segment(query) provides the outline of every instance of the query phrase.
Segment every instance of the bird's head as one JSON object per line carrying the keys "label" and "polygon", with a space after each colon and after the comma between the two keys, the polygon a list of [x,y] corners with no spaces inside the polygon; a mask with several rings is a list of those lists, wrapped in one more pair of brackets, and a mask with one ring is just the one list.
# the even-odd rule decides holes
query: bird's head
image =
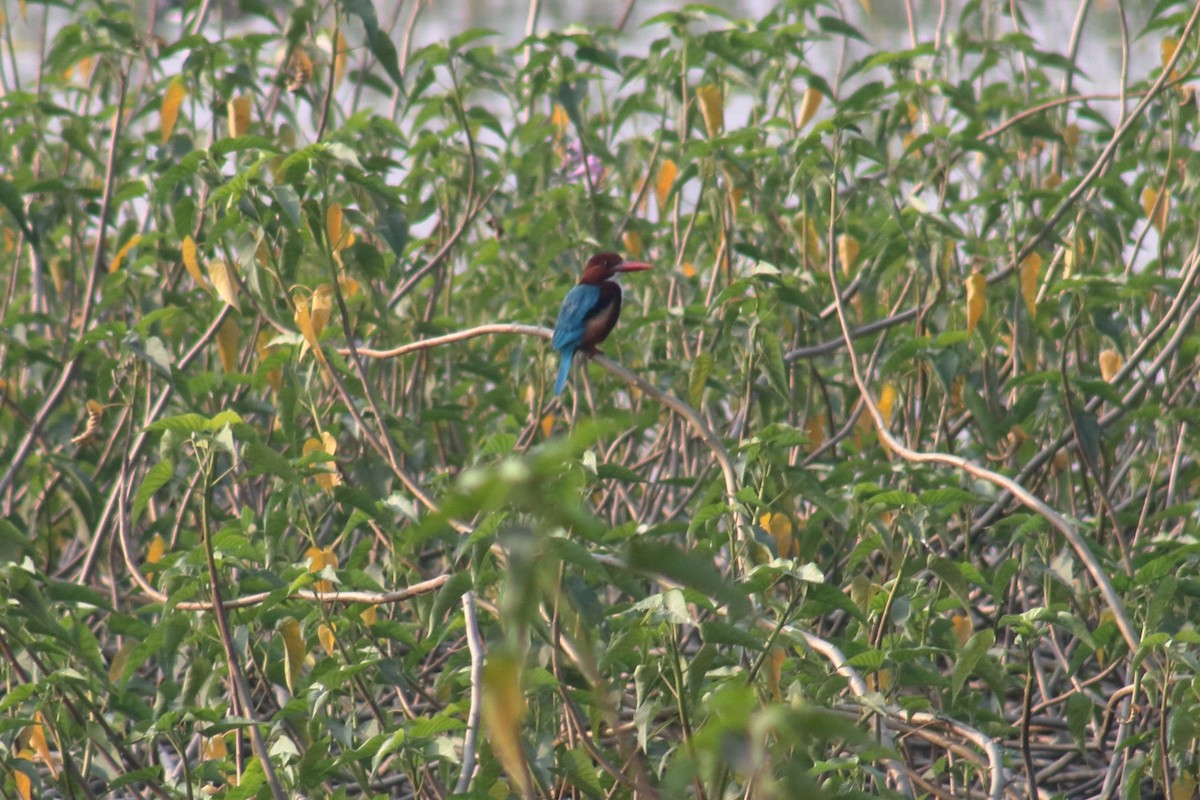
{"label": "bird's head", "polygon": [[579,284],[599,284],[614,277],[617,273],[646,270],[651,269],[651,265],[643,262],[626,260],[615,253],[605,252],[594,255],[590,258],[579,280]]}

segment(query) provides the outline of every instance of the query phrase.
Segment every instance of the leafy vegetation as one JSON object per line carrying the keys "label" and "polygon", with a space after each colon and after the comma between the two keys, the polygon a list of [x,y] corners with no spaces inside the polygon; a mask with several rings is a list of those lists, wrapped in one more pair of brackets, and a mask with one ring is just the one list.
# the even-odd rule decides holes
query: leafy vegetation
{"label": "leafy vegetation", "polygon": [[[862,27],[872,4],[792,0],[751,21],[694,5],[647,20],[633,45],[624,31],[572,28],[511,42],[477,28],[413,49],[423,3],[409,4],[394,32],[369,1],[300,2],[285,12],[248,1],[237,14],[194,2],[158,21],[111,2],[8,6],[0,110],[4,276],[0,426],[0,753],[5,797],[857,797],[1195,796],[1200,755],[1196,421],[1200,245],[1195,89],[1200,10],[1184,0],[1117,5],[1121,84],[1078,95],[1077,42],[1041,46],[1022,3],[971,2],[936,23],[915,22],[910,43],[877,43]],[[548,391],[555,367],[546,327],[589,254],[618,249],[657,266],[626,281],[625,315],[602,355],[578,365],[561,400]]]}

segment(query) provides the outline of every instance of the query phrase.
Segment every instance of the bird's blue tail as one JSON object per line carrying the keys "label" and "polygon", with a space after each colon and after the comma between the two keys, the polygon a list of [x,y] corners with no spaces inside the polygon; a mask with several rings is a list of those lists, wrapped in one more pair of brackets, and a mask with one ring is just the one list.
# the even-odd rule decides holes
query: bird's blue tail
{"label": "bird's blue tail", "polygon": [[561,359],[554,387],[554,394],[560,394],[565,386],[570,373],[574,354],[574,349],[561,351]]}

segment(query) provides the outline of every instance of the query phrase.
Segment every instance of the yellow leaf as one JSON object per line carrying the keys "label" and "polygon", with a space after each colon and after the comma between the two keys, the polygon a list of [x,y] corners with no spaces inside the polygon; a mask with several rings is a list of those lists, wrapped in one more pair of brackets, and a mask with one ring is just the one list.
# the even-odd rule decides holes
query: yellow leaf
{"label": "yellow leaf", "polygon": [[[319,572],[327,566],[337,569],[338,559],[331,547],[319,548],[310,546],[304,555],[309,562],[309,572]],[[324,444],[315,438],[311,438],[304,444],[304,453],[306,454],[315,450],[324,450]]]}
{"label": "yellow leaf", "polygon": [[[256,344],[256,350],[259,361],[263,361],[274,351],[275,347],[269,344],[272,338],[271,332],[265,329],[261,329],[258,334]],[[279,392],[282,386],[282,371],[280,367],[273,367],[266,372],[266,379],[268,384],[275,392]]]}
{"label": "yellow leaf", "polygon": [[148,548],[145,560],[147,564],[156,564],[160,562],[165,554],[165,541],[161,535],[156,533],[152,539]]}
{"label": "yellow leaf", "polygon": [[[89,56],[83,58],[73,65],[67,67],[62,74],[64,81],[71,81],[77,73],[82,81],[86,81],[91,69],[91,64],[92,58]],[[4,15],[0,11],[0,23],[4,22]]]}
{"label": "yellow leaf", "polygon": [[666,204],[672,187],[678,173],[678,168],[674,161],[666,158],[659,169],[655,183],[655,190],[660,216],[666,215]]}
{"label": "yellow leaf", "polygon": [[289,616],[282,623],[281,630],[285,651],[285,679],[289,691],[295,694],[295,684],[306,655],[306,649],[299,621]]}
{"label": "yellow leaf", "polygon": [[781,677],[781,670],[786,658],[786,653],[782,648],[774,647],[770,652],[767,661],[765,674],[768,688],[774,698],[777,702],[781,701],[780,685]]}
{"label": "yellow leaf", "polygon": [[821,104],[823,97],[822,92],[812,87],[810,87],[805,90],[802,101],[799,118],[797,122],[797,130],[804,128],[813,117]]}
{"label": "yellow leaf", "polygon": [[821,252],[821,243],[817,228],[813,220],[803,212],[796,215],[792,222],[793,228],[800,240],[802,250],[809,265],[817,264],[822,261]]}
{"label": "yellow leaf", "polygon": [[1110,349],[1105,349],[1099,355],[1099,364],[1102,377],[1106,382],[1111,382],[1116,376],[1123,365],[1123,359],[1121,355],[1115,351]]}
{"label": "yellow leaf", "polygon": [[760,524],[775,540],[778,557],[785,558],[791,557],[793,546],[793,525],[788,515],[781,513],[765,513],[760,518]]}
{"label": "yellow leaf", "polygon": [[1194,800],[1198,796],[1197,787],[1197,777],[1194,768],[1180,770],[1172,782],[1172,788],[1171,793],[1167,796],[1181,800]]}
{"label": "yellow leaf", "polygon": [[181,105],[186,95],[185,85],[181,77],[177,77],[169,84],[163,99],[160,111],[160,116],[162,136],[162,144],[166,144],[173,132],[178,116]]}
{"label": "yellow leaf", "polygon": [[[23,800],[31,800],[32,796],[32,782],[30,777],[22,771],[13,769],[12,773],[16,789],[19,797]],[[27,750],[23,750],[17,755],[21,758],[28,759]]]}
{"label": "yellow leaf", "polygon": [[339,86],[343,80],[348,58],[348,42],[343,34],[339,29],[335,48],[333,78],[333,83],[335,88]]}
{"label": "yellow leaf", "polygon": [[511,780],[517,783],[521,790],[520,796],[531,796],[532,788],[522,745],[521,724],[526,712],[525,695],[520,686],[520,665],[515,658],[502,654],[492,653],[488,657],[483,670],[482,718],[492,752],[496,755]]}
{"label": "yellow leaf", "polygon": [[1069,123],[1064,128],[1062,134],[1064,141],[1069,147],[1073,147],[1077,146],[1080,139],[1080,130],[1077,124],[1073,123]]}
{"label": "yellow leaf", "polygon": [[229,305],[236,306],[239,290],[235,267],[220,259],[208,262],[208,274],[213,286],[223,301]]}
{"label": "yellow leaf", "polygon": [[986,279],[982,272],[975,272],[966,280],[967,324],[968,334],[974,331],[984,312],[986,305]]}
{"label": "yellow leaf", "polygon": [[[323,462],[321,467],[313,466],[319,470],[313,477],[317,484],[328,492],[332,492],[334,487],[341,484],[341,476],[336,470],[336,466],[331,462]],[[327,431],[323,431],[319,439],[314,437],[305,441],[302,450],[304,455],[321,450],[332,457],[336,452],[336,439]]]}
{"label": "yellow leaf", "polygon": [[860,251],[860,243],[852,236],[845,234],[838,236],[837,243],[837,250],[840,266],[844,277],[851,278],[853,274],[853,268],[858,258]]}
{"label": "yellow leaf", "polygon": [[871,0],[859,0],[860,4],[863,8],[867,16],[870,17],[872,12],[872,5]]}
{"label": "yellow leaf", "polygon": [[204,278],[200,270],[197,258],[197,247],[192,237],[189,235],[184,238],[182,245],[182,256],[185,267],[192,278],[196,285],[202,288],[208,288],[208,283]]}
{"label": "yellow leaf", "polygon": [[555,139],[560,142],[566,136],[569,131],[570,121],[569,117],[564,108],[558,104],[554,104],[551,116],[551,122],[555,128]]}
{"label": "yellow leaf", "polygon": [[310,319],[314,334],[319,337],[331,317],[333,304],[333,288],[328,284],[322,284],[314,292],[310,300]]}
{"label": "yellow leaf", "polygon": [[701,114],[709,137],[715,137],[722,131],[724,122],[723,113],[724,108],[722,90],[714,84],[707,84],[697,88],[697,97],[699,102]]}
{"label": "yellow leaf", "polygon": [[322,647],[329,656],[334,655],[336,641],[333,630],[327,623],[321,623],[318,628],[318,638]]}
{"label": "yellow leaf", "polygon": [[555,418],[553,414],[546,414],[541,418],[540,426],[544,437],[549,438],[552,434],[555,422]]}
{"label": "yellow leaf", "polygon": [[[328,566],[333,569],[337,568],[339,564],[338,558],[331,547],[327,547],[321,548],[309,547],[307,554],[311,560],[310,571],[314,572],[318,572]],[[324,449],[324,444],[318,444],[318,449]]]}
{"label": "yellow leaf", "polygon": [[884,384],[877,401],[877,405],[885,421],[890,422],[891,420],[897,395],[894,385],[889,382]]}
{"label": "yellow leaf", "polygon": [[224,759],[228,754],[227,744],[224,735],[219,735],[212,737],[207,737],[204,742],[203,751],[203,760],[217,760]]}
{"label": "yellow leaf", "polygon": [[232,314],[226,316],[216,334],[216,339],[219,357],[223,371],[227,374],[237,372],[238,361],[239,328]]}
{"label": "yellow leaf", "polygon": [[1021,294],[1032,317],[1036,312],[1036,299],[1042,263],[1042,257],[1036,253],[1032,253],[1021,262],[1019,278]]}
{"label": "yellow leaf", "polygon": [[815,453],[824,443],[826,423],[824,414],[811,414],[806,421],[806,428],[807,440],[806,449],[808,453]]}
{"label": "yellow leaf", "polygon": [[115,273],[119,268],[124,257],[137,245],[141,238],[141,234],[134,234],[118,251],[114,257],[109,267],[109,273]]}
{"label": "yellow leaf", "polygon": [[242,95],[230,99],[227,104],[228,126],[229,137],[235,137],[246,135],[249,131],[251,111],[251,99],[247,96]]}
{"label": "yellow leaf", "polygon": [[309,313],[308,304],[303,297],[297,296],[295,300],[296,308],[294,319],[305,341],[301,349],[301,358],[310,346],[318,360],[322,363],[326,363],[326,358],[319,345],[319,341],[312,324]]}
{"label": "yellow leaf", "polygon": [[1169,61],[1173,58],[1178,45],[1178,40],[1174,37],[1165,37],[1160,44],[1161,63],[1165,67]]}
{"label": "yellow leaf", "polygon": [[684,276],[688,278],[693,278],[698,274],[695,265],[691,262],[683,262],[681,265],[681,270]]}
{"label": "yellow leaf", "polygon": [[1063,278],[1071,278],[1082,265],[1088,257],[1089,242],[1083,233],[1077,233],[1064,252],[1063,262],[1064,266]]}
{"label": "yellow leaf", "polygon": [[371,605],[363,609],[359,616],[360,619],[364,625],[371,626],[375,625],[377,621],[377,606]]}
{"label": "yellow leaf", "polygon": [[877,672],[869,674],[864,678],[869,691],[886,691],[890,686],[890,670],[886,669],[879,669]]}
{"label": "yellow leaf", "polygon": [[359,294],[361,287],[358,281],[348,276],[339,276],[338,283],[346,300],[350,300]]}
{"label": "yellow leaf", "polygon": [[108,677],[111,682],[116,682],[120,680],[123,675],[130,658],[134,651],[137,649],[138,643],[131,638],[125,641],[118,649],[111,662],[108,672]]}
{"label": "yellow leaf", "polygon": [[974,631],[972,622],[969,616],[962,614],[956,614],[951,617],[952,628],[959,646],[963,647],[970,638]]}
{"label": "yellow leaf", "polygon": [[326,231],[330,245],[333,250],[341,249],[342,245],[343,225],[344,211],[340,203],[333,203],[328,208],[326,212]]}
{"label": "yellow leaf", "polygon": [[729,190],[730,206],[733,217],[736,221],[739,206],[744,195],[744,191],[740,188],[731,186]]}
{"label": "yellow leaf", "polygon": [[1170,191],[1165,189],[1160,193],[1152,187],[1147,187],[1142,194],[1142,206],[1147,216],[1161,236],[1166,225],[1170,199]]}
{"label": "yellow leaf", "polygon": [[623,242],[626,253],[629,258],[636,259],[640,258],[642,251],[642,240],[640,234],[632,229],[623,233]]}
{"label": "yellow leaf", "polygon": [[48,769],[52,776],[57,777],[57,765],[52,755],[44,733],[42,712],[38,711],[35,715],[35,723],[26,729],[28,745],[33,750],[37,757]]}

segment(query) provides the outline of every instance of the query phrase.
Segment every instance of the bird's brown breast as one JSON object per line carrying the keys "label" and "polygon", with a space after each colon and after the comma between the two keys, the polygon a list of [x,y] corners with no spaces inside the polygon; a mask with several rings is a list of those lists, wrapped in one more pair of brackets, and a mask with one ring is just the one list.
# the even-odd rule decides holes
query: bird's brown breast
{"label": "bird's brown breast", "polygon": [[591,351],[595,349],[612,331],[618,320],[621,307],[621,288],[614,282],[606,281],[600,285],[600,296],[592,314],[587,317],[580,348]]}

